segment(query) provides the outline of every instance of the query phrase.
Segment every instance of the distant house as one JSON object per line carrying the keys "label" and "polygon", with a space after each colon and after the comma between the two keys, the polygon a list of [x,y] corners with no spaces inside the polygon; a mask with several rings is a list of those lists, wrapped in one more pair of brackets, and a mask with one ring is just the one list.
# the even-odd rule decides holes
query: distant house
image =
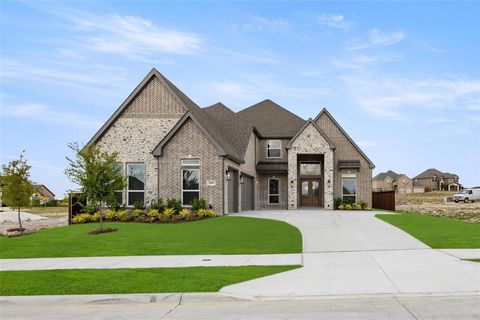
{"label": "distant house", "polygon": [[463,188],[459,181],[459,177],[458,175],[446,172],[442,172],[434,168],[426,170],[415,177],[415,184],[422,185],[425,189],[425,191],[439,191],[443,190],[448,191],[457,191]]}
{"label": "distant house", "polygon": [[42,204],[46,203],[54,199],[56,195],[43,184],[35,184],[31,186],[33,186],[34,192],[32,198],[35,199],[39,200]]}
{"label": "distant house", "polygon": [[424,192],[424,187],[421,185],[415,185],[413,180],[405,174],[401,173],[397,173],[391,170],[380,173],[375,176],[372,180],[372,189],[375,191],[394,191],[400,193],[412,193],[412,189],[415,193],[420,192]]}

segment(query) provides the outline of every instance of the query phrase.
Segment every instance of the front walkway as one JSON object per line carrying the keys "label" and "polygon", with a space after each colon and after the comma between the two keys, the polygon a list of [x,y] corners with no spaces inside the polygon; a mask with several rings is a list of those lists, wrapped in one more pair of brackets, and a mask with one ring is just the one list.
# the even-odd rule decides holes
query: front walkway
{"label": "front walkway", "polygon": [[302,233],[304,245],[303,268],[224,287],[221,292],[230,296],[261,299],[283,299],[287,297],[306,297],[330,295],[439,293],[480,292],[480,264],[462,260],[440,251],[432,249],[401,230],[374,217],[377,212],[305,211],[261,211],[238,214],[243,216],[269,218],[285,221],[299,228]]}

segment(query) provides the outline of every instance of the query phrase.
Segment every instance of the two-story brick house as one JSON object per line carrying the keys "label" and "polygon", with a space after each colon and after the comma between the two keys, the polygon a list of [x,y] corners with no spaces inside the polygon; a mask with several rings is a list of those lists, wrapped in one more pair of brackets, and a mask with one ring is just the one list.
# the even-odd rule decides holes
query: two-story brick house
{"label": "two-story brick house", "polygon": [[131,207],[137,200],[148,204],[152,199],[176,197],[187,207],[194,198],[205,198],[214,209],[221,213],[235,212],[254,209],[295,209],[305,207],[332,209],[335,197],[351,198],[356,202],[364,201],[371,205],[371,189],[373,164],[325,108],[313,119],[304,120],[273,102],[266,100],[238,112],[234,112],[220,103],[202,109],[154,68],[100,129],[89,142],[108,152],[118,152],[121,170],[128,176],[128,187],[118,194],[118,201]]}

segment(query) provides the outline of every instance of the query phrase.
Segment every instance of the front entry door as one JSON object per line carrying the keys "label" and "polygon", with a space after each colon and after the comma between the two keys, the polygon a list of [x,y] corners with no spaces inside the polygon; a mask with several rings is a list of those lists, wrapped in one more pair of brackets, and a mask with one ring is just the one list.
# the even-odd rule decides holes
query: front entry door
{"label": "front entry door", "polygon": [[321,179],[300,179],[300,206],[307,207],[323,207],[322,198],[321,196],[322,192],[321,183]]}

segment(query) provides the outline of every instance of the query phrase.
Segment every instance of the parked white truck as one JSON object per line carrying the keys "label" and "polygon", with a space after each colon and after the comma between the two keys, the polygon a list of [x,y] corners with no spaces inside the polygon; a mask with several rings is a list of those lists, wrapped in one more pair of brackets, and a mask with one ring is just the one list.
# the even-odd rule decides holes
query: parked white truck
{"label": "parked white truck", "polygon": [[457,203],[460,201],[462,201],[466,203],[471,202],[480,201],[480,187],[474,187],[476,188],[464,189],[458,193],[453,196],[453,200]]}

